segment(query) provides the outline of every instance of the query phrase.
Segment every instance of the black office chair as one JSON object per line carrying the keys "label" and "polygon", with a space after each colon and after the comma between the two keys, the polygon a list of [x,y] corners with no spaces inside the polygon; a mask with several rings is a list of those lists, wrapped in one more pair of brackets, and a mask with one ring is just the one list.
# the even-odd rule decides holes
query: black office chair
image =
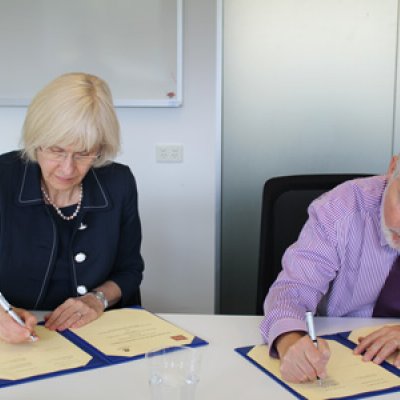
{"label": "black office chair", "polygon": [[339,184],[351,179],[372,176],[367,174],[321,174],[317,175],[308,175],[286,176],[272,178],[266,181],[264,186],[262,204],[258,281],[256,313],[263,316],[263,305],[267,292],[281,270],[281,261],[283,254],[288,247],[297,240],[299,234],[308,217],[307,211],[309,204],[323,193],[332,189]]}

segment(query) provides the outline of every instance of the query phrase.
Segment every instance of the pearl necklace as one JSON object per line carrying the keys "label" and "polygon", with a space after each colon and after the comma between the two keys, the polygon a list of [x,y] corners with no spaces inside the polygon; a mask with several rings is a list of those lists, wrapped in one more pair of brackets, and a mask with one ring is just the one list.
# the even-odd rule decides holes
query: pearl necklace
{"label": "pearl necklace", "polygon": [[74,212],[69,216],[64,215],[60,208],[56,206],[50,198],[45,189],[43,185],[41,187],[42,192],[45,199],[56,211],[59,216],[63,219],[67,221],[73,220],[78,214],[80,210],[83,197],[83,186],[81,182],[80,187],[80,191],[79,200],[76,208]]}

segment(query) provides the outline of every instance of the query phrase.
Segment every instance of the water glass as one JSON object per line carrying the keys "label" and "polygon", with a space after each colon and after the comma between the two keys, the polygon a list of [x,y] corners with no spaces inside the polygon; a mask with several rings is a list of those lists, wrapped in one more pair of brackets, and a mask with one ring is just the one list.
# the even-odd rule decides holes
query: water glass
{"label": "water glass", "polygon": [[195,394],[196,386],[199,381],[199,374],[201,357],[199,349],[186,346],[180,346],[178,347],[172,347],[164,349],[155,349],[147,353],[146,356],[149,367],[149,382],[152,400],[195,400]]}

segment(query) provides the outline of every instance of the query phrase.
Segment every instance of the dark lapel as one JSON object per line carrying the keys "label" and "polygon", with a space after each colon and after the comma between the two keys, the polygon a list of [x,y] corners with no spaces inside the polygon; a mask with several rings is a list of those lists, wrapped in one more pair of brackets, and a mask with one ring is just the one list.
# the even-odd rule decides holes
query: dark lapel
{"label": "dark lapel", "polygon": [[41,177],[40,169],[37,163],[22,161],[22,168],[23,172],[22,174],[22,178],[19,190],[17,194],[17,202],[19,205],[26,206],[43,203],[43,198],[40,185]]}
{"label": "dark lapel", "polygon": [[82,208],[87,211],[103,211],[108,209],[111,207],[111,203],[110,198],[104,185],[101,181],[98,174],[95,169],[91,168],[88,172],[83,181],[84,195],[82,202]]}

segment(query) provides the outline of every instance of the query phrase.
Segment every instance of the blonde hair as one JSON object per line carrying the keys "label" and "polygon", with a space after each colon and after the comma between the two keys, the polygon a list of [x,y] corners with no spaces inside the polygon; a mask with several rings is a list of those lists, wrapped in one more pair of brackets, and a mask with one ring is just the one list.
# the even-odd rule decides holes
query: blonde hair
{"label": "blonde hair", "polygon": [[96,76],[84,73],[69,73],[60,76],[43,88],[34,98],[28,108],[23,128],[22,143],[24,157],[35,162],[37,148],[57,146],[63,147],[72,146],[77,146],[78,151],[88,151],[99,147],[100,155],[94,164],[95,167],[103,166],[116,157],[120,148],[120,130],[118,120],[113,105],[111,92],[106,82]]}

